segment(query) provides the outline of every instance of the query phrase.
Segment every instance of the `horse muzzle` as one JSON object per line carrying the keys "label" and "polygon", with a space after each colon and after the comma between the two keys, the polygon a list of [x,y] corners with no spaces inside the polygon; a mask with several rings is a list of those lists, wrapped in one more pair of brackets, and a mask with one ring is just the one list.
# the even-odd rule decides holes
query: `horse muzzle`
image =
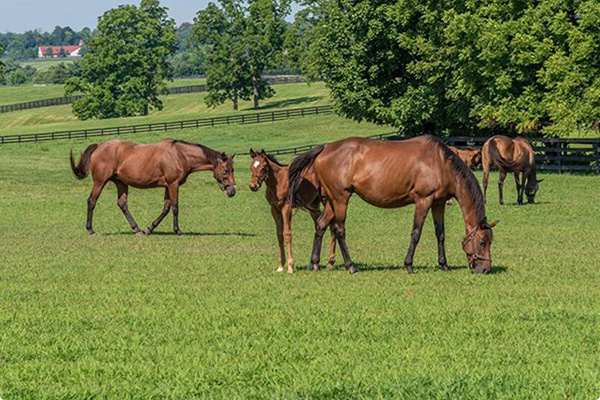
{"label": "horse muzzle", "polygon": [[225,187],[225,191],[228,197],[230,198],[234,196],[235,196],[236,192],[236,187],[233,185],[229,186],[227,186]]}

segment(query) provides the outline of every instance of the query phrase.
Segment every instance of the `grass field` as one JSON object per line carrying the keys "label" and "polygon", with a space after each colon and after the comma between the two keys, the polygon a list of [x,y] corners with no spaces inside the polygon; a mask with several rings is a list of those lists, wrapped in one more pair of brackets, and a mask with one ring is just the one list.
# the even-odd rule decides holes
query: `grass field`
{"label": "grass field", "polygon": [[[24,133],[32,133],[116,126],[144,123],[160,122],[216,116],[233,113],[230,102],[214,108],[207,107],[204,100],[205,93],[171,95],[164,98],[164,109],[160,111],[154,110],[148,117],[138,117],[100,120],[80,121],[72,114],[71,105],[48,107],[0,114],[0,135],[6,135]],[[323,83],[315,83],[310,86],[304,83],[297,84],[275,85],[276,96],[261,102],[261,111],[268,111],[278,108],[287,108],[302,107],[329,104],[329,93]],[[240,112],[253,112],[251,102],[242,101],[240,105]]]}
{"label": "grass field", "polygon": [[22,61],[18,63],[23,67],[30,66],[35,68],[39,71],[45,71],[61,63],[68,64],[72,63],[76,60],[67,58],[58,58],[54,59],[42,59],[38,60]]}
{"label": "grass field", "polygon": [[[11,86],[0,86],[0,105],[13,104],[64,96],[64,89],[63,85],[39,85],[27,84],[29,85]],[[168,87],[197,85],[206,83],[206,79],[200,78],[202,79],[177,79],[166,83]]]}
{"label": "grass field", "polygon": [[[107,186],[95,211],[96,237],[85,232],[85,204],[92,181],[75,181],[68,167],[68,149],[83,150],[89,142],[75,141],[0,147],[0,227],[2,247],[0,254],[0,397],[6,399],[57,398],[408,398],[513,398],[594,399],[600,395],[600,257],[597,248],[600,238],[600,177],[544,174],[537,205],[516,206],[514,186],[506,184],[504,207],[497,204],[496,173],[492,179],[487,216],[499,220],[492,249],[495,268],[490,276],[471,275],[459,245],[465,230],[456,204],[447,210],[447,252],[452,271],[446,274],[437,268],[436,243],[430,217],[415,257],[416,274],[408,276],[401,267],[409,239],[413,207],[385,211],[368,206],[355,196],[351,202],[346,238],[361,272],[351,277],[344,269],[339,254],[336,270],[311,273],[304,269],[310,250],[312,223],[305,212],[297,212],[294,221],[294,250],[298,271],[292,276],[278,274],[275,229],[263,193],[249,192],[249,157],[236,157],[237,196],[228,200],[208,173],[193,174],[181,191],[180,224],[187,236],[173,236],[169,216],[151,237],[134,237],[117,206],[114,186]],[[170,136],[197,141],[221,150],[244,152],[251,146],[267,149],[373,133],[386,129],[327,116],[248,126],[239,126],[175,132]],[[161,190],[130,191],[130,209],[140,226],[145,226],[161,212]],[[153,142],[161,137],[141,134],[134,139]]]}

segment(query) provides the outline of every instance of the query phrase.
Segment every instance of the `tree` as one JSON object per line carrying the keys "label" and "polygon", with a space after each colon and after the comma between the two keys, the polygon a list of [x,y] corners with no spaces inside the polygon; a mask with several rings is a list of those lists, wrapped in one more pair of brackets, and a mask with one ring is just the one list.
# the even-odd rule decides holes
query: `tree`
{"label": "tree", "polygon": [[533,134],[564,135],[576,129],[588,131],[600,123],[600,64],[598,57],[600,46],[600,5],[597,1],[545,0],[530,1],[462,0],[451,2],[426,1],[422,2],[381,0],[376,2],[356,2],[349,0],[322,2],[313,53],[309,55],[330,88],[338,112],[351,118],[396,126],[408,133],[431,132],[440,135],[461,135],[495,131]]}
{"label": "tree", "polygon": [[194,39],[197,44],[203,45],[206,52],[206,68],[208,90],[207,101],[209,105],[218,105],[231,98],[236,111],[238,107],[237,103],[239,98],[246,99],[252,98],[255,110],[259,105],[259,100],[273,95],[274,91],[262,77],[265,69],[275,65],[281,52],[286,25],[284,18],[289,12],[289,0],[251,0],[247,2],[236,0],[220,0],[221,8],[212,3],[198,13],[194,25]]}
{"label": "tree", "polygon": [[61,47],[59,51],[58,56],[60,58],[66,58],[67,56],[67,54],[64,48],[65,47]]}
{"label": "tree", "polygon": [[46,48],[44,56],[47,58],[52,58],[53,56],[53,51],[51,47],[47,47],[49,48]]}
{"label": "tree", "polygon": [[[4,78],[3,77],[5,69],[5,65],[0,59],[0,78]],[[4,52],[4,48],[0,43],[0,58]]]}
{"label": "tree", "polygon": [[97,36],[93,38],[89,46],[89,52],[82,60],[82,78],[70,78],[66,84],[66,96],[75,92],[82,92],[84,96],[73,104],[73,111],[79,119],[100,118],[109,118],[148,114],[150,108],[162,109],[162,102],[158,96],[167,92],[164,80],[172,76],[169,59],[177,50],[177,40],[173,20],[167,16],[166,8],[161,7],[158,0],[142,0],[140,6],[126,5],[107,11],[100,19],[97,30]]}

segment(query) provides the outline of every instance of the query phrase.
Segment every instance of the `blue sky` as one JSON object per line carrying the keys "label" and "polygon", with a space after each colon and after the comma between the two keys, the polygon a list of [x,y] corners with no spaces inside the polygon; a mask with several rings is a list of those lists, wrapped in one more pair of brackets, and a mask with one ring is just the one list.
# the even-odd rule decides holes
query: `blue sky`
{"label": "blue sky", "polygon": [[[51,31],[56,26],[69,26],[77,31],[86,26],[94,29],[98,17],[105,11],[121,4],[139,4],[139,0],[135,1],[123,0],[0,0],[0,33],[10,31],[19,33],[40,28],[45,31]],[[170,16],[179,24],[192,21],[197,11],[205,7],[210,0],[161,0],[161,4],[169,8]]]}

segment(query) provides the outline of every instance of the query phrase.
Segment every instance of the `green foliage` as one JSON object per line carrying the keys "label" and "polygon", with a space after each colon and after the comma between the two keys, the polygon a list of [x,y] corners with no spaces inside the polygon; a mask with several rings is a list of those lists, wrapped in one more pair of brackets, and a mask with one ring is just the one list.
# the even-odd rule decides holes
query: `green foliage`
{"label": "green foliage", "polygon": [[209,92],[207,99],[209,105],[218,105],[230,99],[233,103],[233,109],[237,109],[238,99],[253,99],[254,107],[258,108],[259,100],[273,95],[273,89],[261,78],[265,70],[276,65],[282,47],[286,24],[284,18],[289,12],[289,2],[285,0],[253,0],[246,3],[235,0],[222,0],[219,7],[212,2],[196,16],[194,26],[194,39],[197,44],[202,45],[207,54],[205,67]]}
{"label": "green foliage", "polygon": [[331,88],[339,113],[349,117],[397,126],[407,132],[432,131],[440,135],[478,133],[484,130],[564,135],[574,130],[590,131],[600,123],[600,65],[598,58],[600,47],[600,4],[596,1],[542,0],[533,2],[488,0],[448,2],[381,1],[375,2],[356,2],[342,0],[323,4],[320,11],[327,17],[321,19],[314,60]]}
{"label": "green foliage", "polygon": [[33,80],[33,83],[38,84],[63,84],[71,77],[82,77],[82,69],[80,61],[75,61],[67,64],[61,62],[61,63],[52,66],[46,70],[42,71],[38,71]]}
{"label": "green foliage", "polygon": [[0,45],[3,45],[6,51],[6,57],[12,60],[20,60],[33,59],[38,57],[38,46],[58,46],[77,45],[81,39],[86,43],[92,38],[92,31],[88,28],[83,28],[79,33],[68,27],[61,27],[57,26],[51,33],[35,31],[28,31],[24,33],[0,33]]}
{"label": "green foliage", "polygon": [[166,9],[161,7],[158,0],[143,0],[138,8],[132,5],[122,6],[108,11],[100,18],[96,36],[91,40],[89,52],[82,61],[83,74],[81,78],[71,78],[66,83],[66,95],[81,91],[84,97],[73,104],[73,112],[79,119],[121,117],[137,115],[147,115],[150,108],[162,109],[162,103],[158,95],[165,93],[164,79],[171,77],[172,73],[168,59],[176,52],[177,42],[173,19],[168,18]]}
{"label": "green foliage", "polygon": [[[5,71],[5,65],[0,59],[0,78],[1,80],[3,76]],[[0,58],[4,52],[4,48],[0,43]]]}
{"label": "green foliage", "polygon": [[284,54],[283,61],[292,69],[297,69],[310,79],[321,79],[321,71],[316,59],[313,54],[319,50],[316,47],[318,43],[316,39],[320,34],[320,30],[325,28],[322,22],[323,14],[321,5],[314,1],[302,2],[303,9],[296,13],[293,24],[286,30],[283,47],[284,47]]}
{"label": "green foliage", "polygon": [[5,76],[0,75],[0,84],[6,84],[15,86],[18,85],[23,85],[30,82],[36,73],[36,69],[30,66],[23,67],[15,62],[9,61],[5,67]]}
{"label": "green foliage", "polygon": [[173,72],[173,76],[178,77],[182,77],[198,75],[204,75],[205,53],[200,49],[193,49],[195,50],[190,50],[177,54],[171,61]]}

